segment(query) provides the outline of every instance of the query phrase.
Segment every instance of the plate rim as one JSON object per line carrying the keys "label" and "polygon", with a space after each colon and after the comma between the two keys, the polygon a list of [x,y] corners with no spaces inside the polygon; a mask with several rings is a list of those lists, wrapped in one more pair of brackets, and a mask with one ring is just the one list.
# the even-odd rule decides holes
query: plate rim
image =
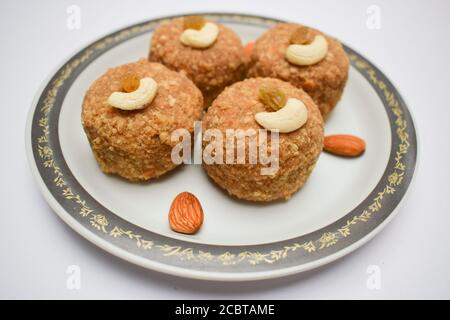
{"label": "plate rim", "polygon": [[[391,83],[387,77],[376,66],[369,62],[375,70],[385,78],[395,91],[395,95],[400,99],[410,118],[415,140],[415,150],[414,161],[410,180],[401,198],[381,223],[356,241],[333,253],[318,259],[293,266],[263,271],[227,272],[220,272],[192,269],[171,265],[136,255],[111,243],[84,226],[65,210],[52,194],[40,173],[34,155],[32,137],[32,131],[33,119],[38,106],[38,102],[50,81],[62,67],[72,60],[75,56],[106,37],[116,34],[123,30],[154,21],[155,22],[184,15],[180,14],[158,18],[154,18],[125,27],[110,33],[76,51],[66,59],[52,72],[43,81],[33,100],[32,104],[28,112],[26,130],[26,151],[29,164],[40,189],[50,206],[57,215],[73,229],[88,240],[108,252],[116,256],[138,265],[161,272],[183,277],[208,280],[233,281],[256,280],[280,277],[309,270],[331,262],[355,250],[370,240],[389,223],[398,212],[408,193],[416,175],[420,153],[416,122],[399,92]],[[253,18],[271,21],[283,21],[278,19],[265,16],[251,15],[236,13],[209,12],[200,14],[218,16],[239,16],[245,18]],[[353,49],[347,48],[356,53]]]}

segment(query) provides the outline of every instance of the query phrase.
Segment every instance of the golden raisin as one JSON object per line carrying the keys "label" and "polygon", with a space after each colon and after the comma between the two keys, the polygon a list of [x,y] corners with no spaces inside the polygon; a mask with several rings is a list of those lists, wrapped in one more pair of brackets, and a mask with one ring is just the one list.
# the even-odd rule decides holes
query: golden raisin
{"label": "golden raisin", "polygon": [[290,42],[292,44],[307,44],[311,42],[312,42],[312,34],[309,28],[301,26],[303,27],[301,27],[296,28],[292,34],[291,33]]}
{"label": "golden raisin", "polygon": [[259,93],[259,100],[265,105],[276,111],[280,109],[285,106],[286,102],[286,96],[283,92],[276,88],[272,87],[268,88],[260,88]]}
{"label": "golden raisin", "polygon": [[138,76],[136,74],[130,73],[124,76],[121,81],[122,89],[123,91],[128,93],[137,90],[140,84],[140,80]]}
{"label": "golden raisin", "polygon": [[184,17],[184,29],[193,29],[198,30],[202,29],[206,22],[205,18],[201,16],[186,16],[188,17]]}

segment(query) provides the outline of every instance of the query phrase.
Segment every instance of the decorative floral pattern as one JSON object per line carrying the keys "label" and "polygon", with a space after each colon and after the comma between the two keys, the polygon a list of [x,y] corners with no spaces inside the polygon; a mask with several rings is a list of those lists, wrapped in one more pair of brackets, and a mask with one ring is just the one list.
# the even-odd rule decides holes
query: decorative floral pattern
{"label": "decorative floral pattern", "polygon": [[[396,133],[400,142],[396,148],[395,164],[394,169],[388,176],[385,186],[381,189],[373,200],[359,215],[355,215],[337,230],[323,233],[320,237],[308,241],[304,243],[295,243],[267,252],[254,252],[246,251],[238,253],[234,253],[227,251],[216,254],[200,250],[195,250],[189,247],[175,246],[157,243],[131,231],[110,223],[104,215],[90,208],[80,196],[74,193],[64,178],[64,175],[53,156],[53,151],[49,142],[50,135],[49,122],[49,117],[55,102],[55,98],[65,81],[79,65],[86,61],[92,56],[108,46],[119,43],[124,40],[152,29],[159,21],[154,21],[133,27],[95,43],[83,51],[81,55],[63,68],[46,92],[46,96],[39,111],[42,115],[38,123],[42,133],[37,139],[35,145],[43,167],[52,172],[54,185],[61,190],[62,197],[78,206],[80,216],[84,219],[88,219],[91,225],[96,231],[114,238],[124,237],[134,242],[137,247],[143,250],[158,250],[163,256],[173,256],[183,260],[193,260],[205,263],[215,261],[227,266],[232,266],[244,262],[251,265],[266,264],[271,264],[281,261],[297,250],[301,250],[307,255],[333,246],[344,238],[350,237],[355,226],[368,221],[381,209],[386,198],[395,193],[398,186],[402,185],[407,165],[403,160],[404,155],[408,153],[410,145],[409,137],[406,129],[407,125],[404,115],[396,96],[378,76],[376,71],[364,60],[355,54],[349,55],[353,65],[362,72],[367,74],[371,82],[382,91],[391,111],[395,116]],[[270,25],[276,21],[266,19],[226,15],[226,19],[230,20],[250,22],[254,20]],[[219,16],[210,16],[212,20]]]}

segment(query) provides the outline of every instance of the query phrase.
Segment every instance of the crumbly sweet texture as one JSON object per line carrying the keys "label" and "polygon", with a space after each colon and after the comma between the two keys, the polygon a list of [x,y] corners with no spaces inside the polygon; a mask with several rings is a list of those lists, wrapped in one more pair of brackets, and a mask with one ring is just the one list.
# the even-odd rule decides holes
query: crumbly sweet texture
{"label": "crumbly sweet texture", "polygon": [[205,104],[210,102],[227,86],[237,81],[244,79],[246,73],[249,60],[245,53],[240,39],[236,33],[222,24],[218,24],[219,30],[219,34],[213,45],[207,48],[202,49],[198,49],[183,45],[179,40],[180,36],[184,30],[183,25],[183,18],[176,18],[158,26],[153,34],[149,56],[149,60],[162,63],[171,69],[182,72],[192,80],[204,94]]}
{"label": "crumbly sweet texture", "polygon": [[312,37],[316,35],[322,35],[327,39],[328,45],[328,54],[323,60],[313,65],[305,66],[299,66],[289,63],[285,58],[285,53],[287,48],[290,44],[290,38],[294,32],[300,25],[293,23],[281,23],[276,25],[261,36],[255,43],[248,72],[248,77],[272,77],[287,81],[299,88],[301,88],[309,94],[318,106],[325,120],[340,99],[348,77],[349,61],[347,56],[342,46],[338,40],[326,35],[319,31],[314,29],[310,29]]}
{"label": "crumbly sweet texture", "polygon": [[[203,164],[207,174],[221,187],[238,198],[253,201],[270,201],[280,199],[289,199],[291,195],[302,187],[311,173],[322,150],[323,142],[323,120],[318,108],[308,94],[288,83],[274,78],[253,78],[236,83],[224,90],[217,98],[209,108],[203,119],[203,130],[214,128],[220,130],[225,137],[225,129],[262,129],[254,119],[256,113],[269,110],[258,100],[260,87],[277,87],[286,94],[287,98],[296,98],[303,101],[308,111],[308,119],[305,125],[299,129],[290,133],[279,133],[279,171],[273,175],[261,175],[260,168],[267,167],[259,163],[257,164]],[[248,147],[246,147],[246,158],[248,159]],[[204,142],[204,147],[210,142]]]}
{"label": "crumbly sweet texture", "polygon": [[[82,123],[95,157],[101,168],[106,173],[113,173],[133,181],[146,180],[157,177],[177,167],[171,160],[171,151],[174,144],[170,140],[171,132],[178,128],[188,128],[192,133],[194,121],[201,119],[203,107],[203,98],[201,92],[187,77],[169,69],[158,63],[150,63],[146,59],[142,59],[137,62],[123,65],[110,69],[92,84],[85,96],[82,109]],[[114,91],[122,91],[122,80],[124,76],[131,73],[141,78],[151,77],[157,82],[158,86],[156,95],[152,102],[142,110],[125,111],[114,108],[107,103],[108,98]]]}

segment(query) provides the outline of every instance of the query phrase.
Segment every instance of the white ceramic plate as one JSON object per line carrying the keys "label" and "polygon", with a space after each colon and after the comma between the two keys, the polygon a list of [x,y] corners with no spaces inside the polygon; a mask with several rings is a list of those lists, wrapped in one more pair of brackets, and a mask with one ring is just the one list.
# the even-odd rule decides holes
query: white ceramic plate
{"label": "white ceramic plate", "polygon": [[[32,170],[45,197],[57,214],[77,232],[105,250],[129,261],[148,268],[185,277],[219,280],[249,280],[278,277],[314,268],[334,260],[357,248],[377,233],[392,217],[409,186],[415,170],[417,147],[414,125],[406,105],[391,83],[376,67],[350,48],[345,47],[352,64],[347,85],[342,99],[326,124],[326,134],[350,133],[364,138],[368,144],[364,156],[354,159],[344,159],[323,153],[307,184],[288,201],[268,204],[255,204],[233,199],[211,182],[199,165],[184,166],[155,181],[135,184],[101,172],[93,156],[81,125],[80,116],[83,97],[90,84],[110,67],[136,60],[147,55],[152,31],[165,18],[134,25],[109,35],[81,50],[64,64],[43,87],[30,111],[27,128],[27,151]],[[170,230],[167,215],[170,204],[177,193],[188,190],[198,196],[204,208],[205,220],[201,231],[192,236],[178,234]],[[229,25],[241,36],[244,43],[256,38],[277,21],[268,18],[231,14],[208,14],[210,18]]]}

